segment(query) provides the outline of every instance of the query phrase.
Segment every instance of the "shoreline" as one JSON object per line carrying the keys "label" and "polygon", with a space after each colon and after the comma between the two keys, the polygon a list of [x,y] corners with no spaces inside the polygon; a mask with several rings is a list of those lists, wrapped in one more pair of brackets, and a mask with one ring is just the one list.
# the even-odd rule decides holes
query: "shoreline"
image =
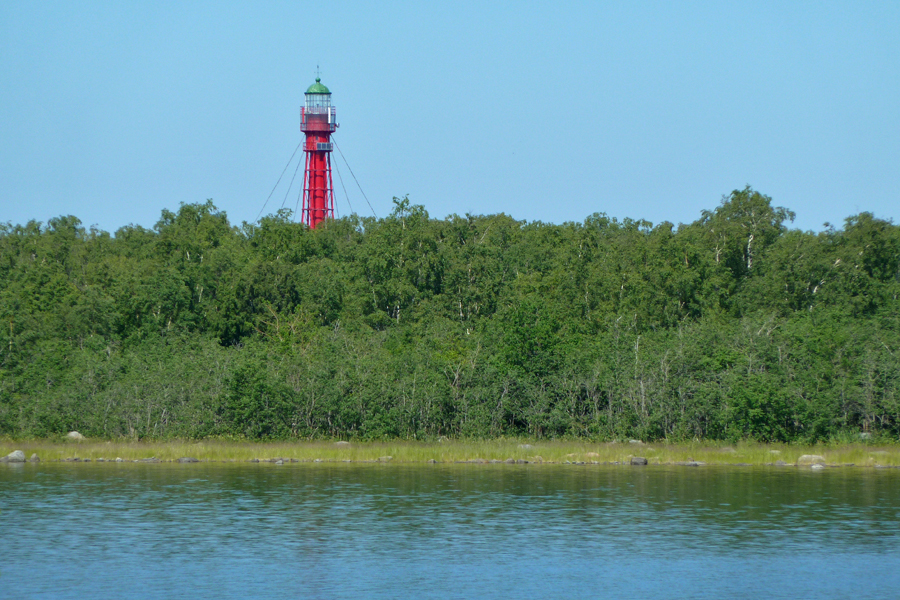
{"label": "shoreline", "polygon": [[28,463],[35,454],[40,462],[71,463],[269,463],[278,464],[333,463],[418,464],[537,464],[560,465],[623,465],[638,464],[698,467],[702,466],[845,467],[868,468],[900,468],[900,445],[875,443],[800,445],[741,442],[729,445],[713,442],[668,443],[620,442],[541,441],[508,440],[419,442],[411,441],[354,442],[338,441],[258,442],[212,440],[151,442],[113,441],[84,439],[79,441],[0,439],[0,458],[20,450]]}

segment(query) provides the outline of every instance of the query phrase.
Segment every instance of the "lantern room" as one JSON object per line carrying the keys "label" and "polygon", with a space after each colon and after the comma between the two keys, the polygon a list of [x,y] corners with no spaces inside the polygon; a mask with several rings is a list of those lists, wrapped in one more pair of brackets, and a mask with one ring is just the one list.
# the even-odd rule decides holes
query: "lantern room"
{"label": "lantern room", "polygon": [[301,110],[301,131],[308,132],[333,132],[336,128],[336,112],[331,103],[331,92],[317,77],[315,83],[309,87],[305,93],[306,101],[305,106]]}

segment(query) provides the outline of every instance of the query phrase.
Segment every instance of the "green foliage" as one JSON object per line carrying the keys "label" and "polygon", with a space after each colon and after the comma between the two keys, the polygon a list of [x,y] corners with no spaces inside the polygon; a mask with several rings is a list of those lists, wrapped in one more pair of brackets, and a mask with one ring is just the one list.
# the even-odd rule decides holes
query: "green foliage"
{"label": "green foliage", "polygon": [[864,212],[818,234],[787,229],[793,214],[750,188],[732,192],[694,223],[677,226],[592,215],[582,223],[524,223],[503,215],[433,218],[407,198],[394,198],[394,211],[385,219],[350,217],[327,221],[315,230],[292,222],[289,210],[234,228],[211,201],[164,212],[153,230],[124,226],[113,235],[85,227],[73,216],[0,227],[0,434],[52,436],[74,429],[98,438],[189,438],[221,436],[255,439],[501,437],[622,439],[816,441],[868,433],[885,438],[900,435],[900,228]]}
{"label": "green foliage", "polygon": [[222,407],[223,419],[226,432],[240,435],[250,439],[267,439],[282,438],[296,432],[291,421],[291,396],[285,384],[269,377],[263,363],[254,361],[235,368],[227,384],[225,397]]}

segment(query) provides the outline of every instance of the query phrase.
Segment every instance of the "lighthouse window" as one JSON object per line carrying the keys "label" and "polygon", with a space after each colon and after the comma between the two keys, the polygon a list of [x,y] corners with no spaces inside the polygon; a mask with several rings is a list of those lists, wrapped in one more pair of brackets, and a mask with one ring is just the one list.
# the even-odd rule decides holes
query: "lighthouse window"
{"label": "lighthouse window", "polygon": [[331,99],[329,94],[307,94],[307,108],[325,108],[331,106]]}

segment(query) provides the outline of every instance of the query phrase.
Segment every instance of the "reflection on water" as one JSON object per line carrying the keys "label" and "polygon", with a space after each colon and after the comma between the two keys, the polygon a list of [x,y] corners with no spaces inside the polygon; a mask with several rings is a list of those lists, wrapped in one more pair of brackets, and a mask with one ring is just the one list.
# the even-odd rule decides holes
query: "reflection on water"
{"label": "reflection on water", "polygon": [[580,598],[625,597],[660,598],[894,598],[900,578],[900,472],[892,470],[829,469],[821,473],[801,469],[508,465],[381,465],[28,464],[0,466],[0,540],[6,559],[0,568],[0,598],[110,598]]}

